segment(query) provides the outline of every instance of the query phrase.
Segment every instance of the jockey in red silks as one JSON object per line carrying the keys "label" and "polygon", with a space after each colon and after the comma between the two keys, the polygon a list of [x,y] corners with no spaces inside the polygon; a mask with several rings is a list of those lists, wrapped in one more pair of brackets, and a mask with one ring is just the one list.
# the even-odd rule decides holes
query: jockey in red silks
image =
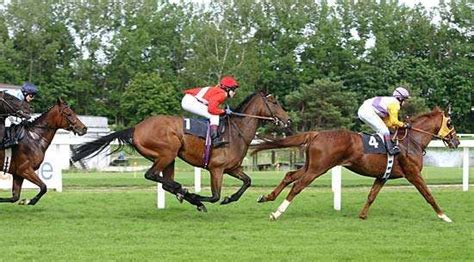
{"label": "jockey in red silks", "polygon": [[185,90],[181,105],[184,110],[204,117],[210,120],[211,136],[213,147],[218,147],[229,142],[220,140],[218,132],[219,120],[220,115],[226,114],[229,115],[233,112],[229,108],[223,109],[218,107],[225,102],[227,98],[231,98],[235,96],[235,91],[239,86],[238,82],[231,76],[224,76],[220,81],[218,85],[205,87],[201,88],[199,87]]}

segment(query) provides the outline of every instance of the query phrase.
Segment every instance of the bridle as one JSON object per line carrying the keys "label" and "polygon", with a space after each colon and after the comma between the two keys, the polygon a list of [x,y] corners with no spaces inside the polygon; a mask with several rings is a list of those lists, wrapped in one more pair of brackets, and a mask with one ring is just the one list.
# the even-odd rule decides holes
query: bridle
{"label": "bridle", "polygon": [[232,115],[240,116],[245,117],[249,117],[264,120],[273,121],[274,124],[277,125],[280,123],[283,123],[283,121],[276,116],[275,115],[268,104],[267,97],[269,96],[264,96],[264,95],[260,93],[260,94],[262,97],[265,105],[267,109],[271,116],[270,117],[254,115],[236,112],[232,112]]}
{"label": "bridle", "polygon": [[[65,112],[66,109],[70,109],[69,105],[68,105],[64,103],[62,107],[61,107],[59,111],[62,116],[66,119],[68,126],[65,130],[72,131],[74,132],[74,126],[76,125],[77,121],[77,119],[72,119],[72,115]],[[57,129],[52,127],[51,127],[46,124],[41,126],[39,125],[34,126],[35,128],[46,129]],[[50,108],[47,112],[49,112]]]}
{"label": "bridle", "polygon": [[[429,135],[432,137],[437,138],[443,141],[443,142],[446,146],[448,142],[448,137],[452,136],[452,133],[455,132],[454,127],[450,128],[448,126],[449,120],[450,122],[450,117],[445,117],[443,112],[442,117],[442,121],[439,129],[437,133],[437,134],[420,129],[415,127],[411,127],[411,130]],[[405,133],[403,137],[400,139],[397,139],[401,141],[406,137],[408,133],[408,129],[405,129]],[[398,131],[398,129],[397,128],[395,135],[396,138]]]}
{"label": "bridle", "polygon": [[[230,114],[242,117],[249,117],[257,119],[272,121],[276,125],[277,125],[284,122],[282,120],[275,116],[274,112],[273,112],[268,104],[267,98],[269,95],[265,96],[261,93],[259,93],[263,99],[264,102],[267,109],[271,116],[272,117],[270,117],[248,114],[236,112],[233,112]],[[246,144],[250,144],[251,141],[245,141],[245,139],[242,134],[241,130],[234,121],[231,121],[229,117],[227,119],[229,127],[231,123],[237,130],[239,135],[242,138]]]}
{"label": "bridle", "polygon": [[77,122],[77,118],[72,118],[72,114],[71,113],[67,113],[66,114],[65,109],[70,109],[69,105],[65,104],[64,105],[60,110],[60,113],[66,120],[68,124],[68,128],[67,126],[66,130],[70,131],[74,129],[74,125],[75,126]]}

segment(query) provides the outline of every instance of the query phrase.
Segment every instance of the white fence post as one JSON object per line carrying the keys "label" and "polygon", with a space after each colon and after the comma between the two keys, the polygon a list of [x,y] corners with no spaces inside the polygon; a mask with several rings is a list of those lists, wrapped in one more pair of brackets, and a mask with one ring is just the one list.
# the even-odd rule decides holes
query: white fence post
{"label": "white fence post", "polygon": [[[163,188],[161,183],[157,183],[157,208],[160,209],[164,209],[165,207],[165,192]],[[162,174],[160,171],[160,176],[162,176]]]}
{"label": "white fence post", "polygon": [[195,188],[195,192],[197,193],[201,191],[201,168],[194,167],[194,178]]}
{"label": "white fence post", "polygon": [[[160,209],[164,209],[165,207],[165,191],[163,188],[161,183],[157,183],[157,208]],[[201,168],[194,168],[194,173],[195,191],[196,193],[201,191]],[[160,173],[160,176],[162,176],[162,173]]]}
{"label": "white fence post", "polygon": [[334,196],[334,209],[340,211],[341,209],[341,184],[342,186],[341,179],[341,170],[342,170],[341,166],[336,166],[332,168],[332,189]]}
{"label": "white fence post", "polygon": [[464,147],[463,150],[463,191],[468,191],[469,183],[469,147]]}

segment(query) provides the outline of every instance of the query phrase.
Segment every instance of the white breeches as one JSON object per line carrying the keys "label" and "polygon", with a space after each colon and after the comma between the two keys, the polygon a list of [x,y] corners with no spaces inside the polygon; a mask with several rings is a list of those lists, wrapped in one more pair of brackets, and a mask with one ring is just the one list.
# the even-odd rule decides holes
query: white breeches
{"label": "white breeches", "polygon": [[187,111],[198,115],[206,118],[210,120],[210,125],[219,125],[219,115],[213,115],[208,112],[208,106],[200,102],[193,96],[189,94],[185,94],[185,95],[182,100],[181,103],[182,108]]}
{"label": "white breeches", "polygon": [[377,114],[370,103],[365,103],[359,108],[358,112],[358,116],[363,122],[367,124],[374,130],[378,133],[382,134],[383,135],[390,135],[389,130],[388,128],[383,121],[380,116],[377,115]]}

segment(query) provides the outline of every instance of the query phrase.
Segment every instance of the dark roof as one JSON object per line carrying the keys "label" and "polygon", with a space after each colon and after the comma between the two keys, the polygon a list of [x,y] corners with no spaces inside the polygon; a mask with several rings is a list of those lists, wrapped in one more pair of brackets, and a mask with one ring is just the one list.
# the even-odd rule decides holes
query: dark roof
{"label": "dark roof", "polygon": [[0,83],[0,90],[7,89],[19,89],[22,87],[20,86],[10,84]]}

